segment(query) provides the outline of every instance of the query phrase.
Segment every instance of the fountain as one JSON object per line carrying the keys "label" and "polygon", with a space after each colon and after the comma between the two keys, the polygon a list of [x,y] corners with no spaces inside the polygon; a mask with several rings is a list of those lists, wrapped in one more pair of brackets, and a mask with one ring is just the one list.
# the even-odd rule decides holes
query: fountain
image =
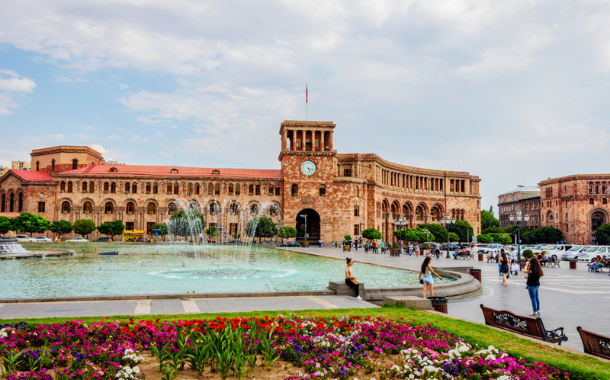
{"label": "fountain", "polygon": [[0,238],[0,255],[11,254],[16,254],[27,253],[30,251],[25,250],[17,241],[17,239],[8,239]]}
{"label": "fountain", "polygon": [[55,250],[33,251],[26,250],[16,239],[8,238],[0,238],[0,259],[12,259],[36,257],[59,256],[73,255],[75,251],[69,250]]}

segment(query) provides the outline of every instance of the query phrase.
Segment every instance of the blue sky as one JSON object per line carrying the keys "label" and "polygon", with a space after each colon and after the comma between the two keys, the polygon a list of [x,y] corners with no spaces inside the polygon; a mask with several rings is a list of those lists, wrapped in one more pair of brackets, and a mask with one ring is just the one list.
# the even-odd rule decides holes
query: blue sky
{"label": "blue sky", "polygon": [[308,82],[310,94],[309,119],[336,122],[335,144],[339,152],[377,153],[385,159],[402,164],[435,169],[464,170],[481,177],[482,207],[497,204],[497,195],[521,184],[534,184],[544,179],[573,173],[607,173],[610,72],[610,4],[606,1],[472,1],[468,0],[410,1],[199,1],[79,0],[34,1],[3,2],[0,20],[0,165],[8,165],[11,160],[28,159],[31,149],[62,144],[88,145],[100,150],[106,158],[132,164],[167,164],[214,167],[278,168],[279,125],[281,121],[305,118],[304,87]]}

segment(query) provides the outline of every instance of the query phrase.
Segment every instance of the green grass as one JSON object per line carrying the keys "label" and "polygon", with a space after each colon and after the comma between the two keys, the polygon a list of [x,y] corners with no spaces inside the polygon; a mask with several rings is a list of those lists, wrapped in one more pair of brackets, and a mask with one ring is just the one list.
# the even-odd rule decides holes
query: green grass
{"label": "green grass", "polygon": [[[561,369],[570,373],[572,379],[610,379],[610,364],[589,356],[564,351],[555,347],[542,344],[525,339],[511,333],[500,331],[478,324],[413,309],[401,307],[386,307],[378,309],[343,309],[321,310],[287,311],[253,312],[201,314],[165,315],[151,315],[134,317],[128,316],[117,316],[107,317],[111,321],[118,320],[122,322],[127,321],[131,318],[135,320],[153,320],[160,318],[165,321],[201,319],[210,319],[219,316],[231,318],[236,317],[250,317],[273,316],[280,314],[287,316],[291,313],[316,317],[353,316],[383,316],[394,319],[402,318],[415,321],[422,324],[431,324],[471,343],[486,347],[491,345],[504,351],[515,357],[524,359],[530,362],[539,361]],[[55,318],[4,320],[0,320],[0,324],[13,323],[23,321],[31,325],[61,323],[71,320],[81,320],[86,323],[100,322],[101,317],[87,317],[83,318]]]}

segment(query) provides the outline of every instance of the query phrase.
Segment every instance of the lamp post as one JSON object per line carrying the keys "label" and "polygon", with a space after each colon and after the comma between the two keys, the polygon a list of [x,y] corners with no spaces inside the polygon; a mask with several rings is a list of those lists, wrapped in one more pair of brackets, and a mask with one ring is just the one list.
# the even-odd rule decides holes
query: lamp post
{"label": "lamp post", "polygon": [[305,219],[304,238],[305,242],[307,242],[307,214],[301,214],[299,215]]}
{"label": "lamp post", "polygon": [[444,224],[447,232],[447,251],[446,258],[450,258],[450,253],[449,255],[450,250],[449,243],[449,229],[450,225],[454,224],[456,220],[451,218],[449,214],[447,214],[446,217],[441,219],[441,223]]}
{"label": "lamp post", "polygon": [[516,216],[512,214],[509,215],[509,219],[511,222],[516,221],[516,226],[517,224],[518,229],[517,248],[518,246],[517,260],[520,264],[521,253],[520,248],[521,243],[520,234],[521,222],[522,220],[527,223],[529,220],[529,215],[525,214],[522,218],[522,211],[519,209],[517,209],[516,214]]}
{"label": "lamp post", "polygon": [[[395,221],[394,222],[395,225],[399,226],[399,230],[400,229],[403,229],[401,228],[400,227],[408,225],[406,219],[402,218],[400,218]],[[401,241],[401,245],[400,249],[402,250],[402,243]],[[405,239],[400,239],[403,240]]]}

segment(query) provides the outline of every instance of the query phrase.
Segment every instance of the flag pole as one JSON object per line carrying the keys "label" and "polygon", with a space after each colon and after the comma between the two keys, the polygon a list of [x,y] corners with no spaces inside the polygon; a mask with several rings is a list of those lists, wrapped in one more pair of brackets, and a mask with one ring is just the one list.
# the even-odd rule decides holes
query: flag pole
{"label": "flag pole", "polygon": [[308,121],[308,91],[307,82],[306,85],[306,121]]}

